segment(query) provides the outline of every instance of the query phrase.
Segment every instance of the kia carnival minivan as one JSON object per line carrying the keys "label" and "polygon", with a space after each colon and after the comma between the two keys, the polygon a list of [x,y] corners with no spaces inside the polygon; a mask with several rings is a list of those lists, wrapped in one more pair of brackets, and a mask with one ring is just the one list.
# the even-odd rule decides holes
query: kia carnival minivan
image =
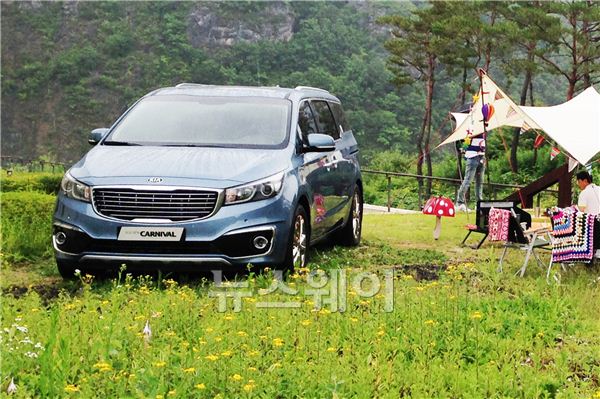
{"label": "kia carnival minivan", "polygon": [[327,91],[309,87],[290,89],[275,87],[230,87],[183,83],[151,92],[136,102],[111,127],[92,131],[88,140],[94,147],[64,175],[53,219],[53,244],[58,268],[63,277],[71,277],[76,269],[87,271],[114,269],[125,263],[128,269],[186,271],[230,268],[249,265],[286,269],[306,266],[308,246],[328,237],[343,245],[358,245],[361,238],[362,216],[362,186],[357,143],[346,120],[339,100]]}

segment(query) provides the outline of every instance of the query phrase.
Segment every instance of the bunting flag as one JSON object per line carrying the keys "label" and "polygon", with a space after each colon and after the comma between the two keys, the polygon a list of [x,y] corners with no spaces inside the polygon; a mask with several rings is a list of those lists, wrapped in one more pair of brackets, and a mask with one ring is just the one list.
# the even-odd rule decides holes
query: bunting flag
{"label": "bunting flag", "polygon": [[509,107],[508,111],[506,115],[506,118],[510,118],[518,114],[517,113],[513,108],[514,107]]}
{"label": "bunting flag", "polygon": [[543,136],[539,134],[537,134],[537,135],[534,142],[534,149],[538,149],[539,148],[543,145],[544,141],[545,140]]}
{"label": "bunting flag", "polygon": [[573,158],[569,157],[568,164],[568,171],[571,172],[576,168],[579,163],[578,162],[578,161]]}
{"label": "bunting flag", "polygon": [[550,154],[550,159],[553,160],[559,153],[560,155],[560,150],[558,148],[554,147],[552,147]]}
{"label": "bunting flag", "polygon": [[531,125],[530,127],[527,123],[523,123],[523,125],[522,125],[519,133],[522,134],[527,131],[531,129]]}

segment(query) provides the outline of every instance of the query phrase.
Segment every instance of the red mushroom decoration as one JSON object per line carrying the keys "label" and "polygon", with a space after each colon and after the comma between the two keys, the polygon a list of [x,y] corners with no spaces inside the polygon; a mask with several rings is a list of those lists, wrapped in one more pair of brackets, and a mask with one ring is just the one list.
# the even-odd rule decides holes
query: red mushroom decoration
{"label": "red mushroom decoration", "polygon": [[436,197],[431,197],[426,203],[423,209],[423,214],[436,216],[436,225],[433,234],[434,239],[436,240],[439,238],[441,230],[441,217],[455,217],[455,208],[453,202],[448,198],[441,196]]}

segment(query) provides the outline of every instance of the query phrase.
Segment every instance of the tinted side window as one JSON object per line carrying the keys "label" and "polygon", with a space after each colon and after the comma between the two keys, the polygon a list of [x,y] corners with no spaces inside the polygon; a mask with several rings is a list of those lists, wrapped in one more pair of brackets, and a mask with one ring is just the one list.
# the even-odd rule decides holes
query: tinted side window
{"label": "tinted side window", "polygon": [[317,127],[314,115],[308,101],[301,102],[298,121],[298,123],[302,133],[303,140],[306,141],[307,135],[313,133],[317,133]]}
{"label": "tinted side window", "polygon": [[336,124],[332,114],[326,101],[317,100],[311,102],[315,110],[317,117],[317,124],[319,133],[327,134],[331,136],[335,139],[337,139],[340,137],[339,130],[336,126]]}
{"label": "tinted side window", "polygon": [[341,105],[342,104],[330,102],[329,104],[334,116],[338,126],[341,126],[341,131],[343,132],[351,130],[347,121]]}

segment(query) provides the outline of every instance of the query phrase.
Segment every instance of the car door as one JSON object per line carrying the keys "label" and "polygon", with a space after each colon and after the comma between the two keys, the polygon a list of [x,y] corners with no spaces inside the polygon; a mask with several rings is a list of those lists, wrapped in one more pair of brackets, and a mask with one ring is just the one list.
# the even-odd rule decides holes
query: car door
{"label": "car door", "polygon": [[351,197],[350,177],[351,165],[343,158],[344,144],[341,139],[341,133],[332,112],[328,101],[322,100],[311,100],[311,105],[315,112],[317,120],[317,127],[318,133],[327,134],[331,136],[335,140],[336,148],[333,152],[328,154],[328,158],[326,164],[328,172],[325,179],[323,190],[327,203],[327,226],[331,228],[336,227],[341,224],[348,211],[347,206]]}
{"label": "car door", "polygon": [[328,103],[334,116],[337,128],[339,133],[339,137],[336,141],[336,149],[342,157],[338,160],[337,174],[339,178],[340,184],[338,188],[338,194],[342,203],[347,211],[350,205],[356,180],[359,175],[358,150],[358,145],[356,140],[345,117],[341,104],[337,102],[329,101]]}
{"label": "car door", "polygon": [[[332,174],[330,165],[330,159],[333,151],[329,152],[310,152],[301,154],[302,159],[302,163],[300,167],[300,177],[307,185],[311,201],[310,207],[311,233],[312,239],[317,239],[325,235],[330,227],[330,219],[328,215],[332,202],[330,197],[331,191],[329,187]],[[300,103],[297,128],[299,138],[301,145],[306,144],[308,135],[312,133],[318,133],[317,119],[309,101],[306,100]]]}

